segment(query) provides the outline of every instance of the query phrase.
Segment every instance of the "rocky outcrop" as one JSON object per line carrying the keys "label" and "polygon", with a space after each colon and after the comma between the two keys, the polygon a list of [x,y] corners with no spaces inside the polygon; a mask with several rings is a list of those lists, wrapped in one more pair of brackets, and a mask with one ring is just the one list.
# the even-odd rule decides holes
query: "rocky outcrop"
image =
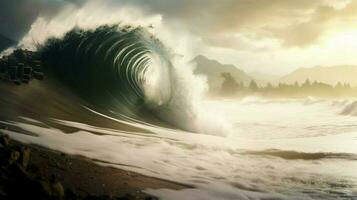
{"label": "rocky outcrop", "polygon": [[21,49],[17,49],[9,55],[5,56],[0,59],[0,80],[7,82],[11,82],[19,85],[23,83],[29,83],[33,79],[43,80],[44,76],[41,67],[42,67],[41,63],[41,59],[39,53]]}

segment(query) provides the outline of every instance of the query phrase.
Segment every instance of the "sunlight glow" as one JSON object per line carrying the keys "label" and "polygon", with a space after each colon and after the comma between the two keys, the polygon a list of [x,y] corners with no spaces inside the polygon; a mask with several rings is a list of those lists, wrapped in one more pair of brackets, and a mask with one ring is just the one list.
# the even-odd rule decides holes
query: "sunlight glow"
{"label": "sunlight glow", "polygon": [[328,48],[342,48],[346,50],[356,50],[357,48],[357,30],[348,30],[350,31],[339,32],[328,36],[324,39],[324,43],[326,44]]}

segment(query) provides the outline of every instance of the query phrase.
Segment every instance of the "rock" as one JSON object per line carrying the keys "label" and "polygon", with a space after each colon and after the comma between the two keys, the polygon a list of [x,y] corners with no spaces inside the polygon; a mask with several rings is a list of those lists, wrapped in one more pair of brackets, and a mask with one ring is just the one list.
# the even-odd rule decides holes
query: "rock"
{"label": "rock", "polygon": [[26,50],[21,49],[17,49],[11,54],[0,58],[0,80],[2,80],[14,83],[19,86],[22,83],[28,83],[34,78],[40,80],[44,80],[44,75],[42,71],[42,63],[39,56],[41,56],[35,52],[33,52]]}
{"label": "rock", "polygon": [[20,62],[16,64],[18,65],[16,66],[24,67],[25,65],[26,64]]}
{"label": "rock", "polygon": [[5,189],[6,199],[14,200],[21,199],[32,199],[41,200],[50,199],[50,188],[49,184],[44,181],[40,181],[33,179],[29,173],[18,163],[14,163],[8,167],[8,172],[6,176],[8,177],[8,181],[6,182]]}
{"label": "rock", "polygon": [[8,147],[10,143],[10,139],[11,140],[9,136],[5,134],[4,134],[0,136],[0,144],[4,146],[4,147]]}
{"label": "rock", "polygon": [[40,61],[42,60],[33,60],[33,62],[32,60],[33,64],[37,65],[35,66],[40,66],[42,62]]}
{"label": "rock", "polygon": [[28,165],[30,160],[30,156],[31,150],[27,147],[22,147],[21,150],[20,163],[22,166],[23,167],[26,169]]}
{"label": "rock", "polygon": [[51,188],[51,196],[55,199],[56,199],[60,200],[64,198],[64,189],[61,183],[57,180],[56,176],[52,175],[50,180]]}
{"label": "rock", "polygon": [[9,164],[12,164],[19,160],[20,156],[20,153],[18,151],[14,150],[13,149],[10,153],[8,160]]}
{"label": "rock", "polygon": [[26,75],[31,75],[32,72],[32,68],[28,66],[25,66],[23,69],[23,74]]}
{"label": "rock", "polygon": [[18,67],[16,66],[10,66],[6,69],[8,70],[9,78],[10,81],[14,81],[18,79]]}
{"label": "rock", "polygon": [[21,183],[24,179],[25,180],[29,179],[28,173],[19,165],[16,163],[14,163],[8,167],[11,177],[17,180],[20,180]]}
{"label": "rock", "polygon": [[42,191],[45,193],[45,196],[52,196],[51,187],[49,183],[45,181],[40,181]]}
{"label": "rock", "polygon": [[41,72],[33,72],[33,75],[35,79],[39,80],[43,80],[44,78],[44,74]]}
{"label": "rock", "polygon": [[34,178],[41,179],[42,176],[43,178],[43,173],[38,166],[33,164],[29,164],[27,167],[27,171],[32,174],[33,174]]}
{"label": "rock", "polygon": [[64,198],[64,191],[63,187],[61,183],[57,181],[57,182],[51,184],[52,196],[56,199],[60,200]]}

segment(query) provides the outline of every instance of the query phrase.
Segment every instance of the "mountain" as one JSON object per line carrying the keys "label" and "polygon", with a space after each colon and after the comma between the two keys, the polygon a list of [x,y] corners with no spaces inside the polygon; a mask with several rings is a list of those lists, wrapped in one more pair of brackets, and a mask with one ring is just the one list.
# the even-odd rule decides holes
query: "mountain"
{"label": "mountain", "polygon": [[0,52],[4,50],[14,44],[15,44],[15,41],[12,40],[0,34]]}
{"label": "mountain", "polygon": [[205,56],[199,55],[192,60],[192,62],[196,63],[196,67],[194,71],[195,74],[207,76],[208,82],[209,87],[211,92],[215,92],[219,91],[224,80],[222,76],[222,73],[226,72],[230,73],[237,82],[242,82],[246,84],[247,84],[253,79],[243,71],[239,69],[235,66],[230,64],[224,64],[217,62],[219,61],[209,59]]}
{"label": "mountain", "polygon": [[299,83],[303,83],[308,78],[311,82],[316,81],[326,83],[331,85],[335,85],[339,82],[344,83],[348,83],[352,86],[357,86],[357,66],[337,66],[325,67],[317,66],[319,67],[305,68],[300,68],[289,74],[279,79],[280,82],[285,83],[293,83],[296,81]]}

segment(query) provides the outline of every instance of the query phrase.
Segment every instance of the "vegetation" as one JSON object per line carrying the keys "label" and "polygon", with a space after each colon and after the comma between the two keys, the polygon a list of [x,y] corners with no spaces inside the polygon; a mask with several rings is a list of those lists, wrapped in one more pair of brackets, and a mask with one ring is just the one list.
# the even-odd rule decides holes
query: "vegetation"
{"label": "vegetation", "polygon": [[243,82],[239,83],[228,73],[226,72],[221,74],[224,80],[221,86],[221,95],[226,96],[245,96],[254,95],[272,97],[305,97],[309,96],[322,97],[338,97],[357,96],[357,87],[351,87],[349,83],[342,83],[338,82],[335,86],[317,81],[311,82],[308,78],[304,83],[300,84],[297,81],[293,84],[280,83],[273,85],[272,83],[268,83],[264,86],[260,86],[253,80],[246,86]]}

